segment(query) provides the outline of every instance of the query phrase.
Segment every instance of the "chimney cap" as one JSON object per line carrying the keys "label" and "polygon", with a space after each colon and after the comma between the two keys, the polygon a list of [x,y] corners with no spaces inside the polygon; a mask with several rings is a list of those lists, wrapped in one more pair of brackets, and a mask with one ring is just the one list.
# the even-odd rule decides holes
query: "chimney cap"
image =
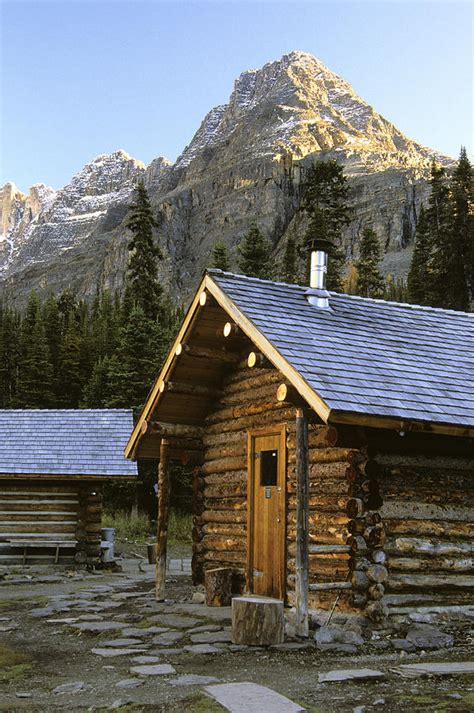
{"label": "chimney cap", "polygon": [[332,245],[331,241],[323,238],[311,238],[308,244],[311,251],[322,251],[328,253]]}

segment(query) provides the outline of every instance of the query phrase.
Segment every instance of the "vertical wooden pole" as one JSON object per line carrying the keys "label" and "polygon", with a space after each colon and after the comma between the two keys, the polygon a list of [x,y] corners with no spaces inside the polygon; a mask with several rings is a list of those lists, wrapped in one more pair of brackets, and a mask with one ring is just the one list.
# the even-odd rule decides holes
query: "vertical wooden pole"
{"label": "vertical wooden pole", "polygon": [[165,597],[166,567],[167,555],[167,542],[169,511],[169,474],[168,451],[168,442],[163,438],[160,445],[160,460],[158,468],[158,504],[157,527],[157,549],[156,572],[156,597],[157,601],[163,601]]}
{"label": "vertical wooden pole", "polygon": [[295,585],[296,603],[296,623],[295,632],[297,636],[308,637],[309,633],[308,612],[308,601],[309,583],[308,578],[309,564],[308,541],[309,517],[309,464],[308,441],[308,420],[304,410],[300,408],[296,412],[296,489],[297,501],[296,524],[296,581]]}

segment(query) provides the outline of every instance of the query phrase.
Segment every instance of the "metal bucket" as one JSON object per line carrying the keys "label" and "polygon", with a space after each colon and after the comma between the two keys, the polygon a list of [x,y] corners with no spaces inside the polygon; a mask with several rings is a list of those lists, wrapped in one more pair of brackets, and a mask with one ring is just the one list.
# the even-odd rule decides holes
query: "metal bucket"
{"label": "metal bucket", "polygon": [[115,542],[115,528],[107,527],[101,529],[102,540],[105,541],[113,543]]}

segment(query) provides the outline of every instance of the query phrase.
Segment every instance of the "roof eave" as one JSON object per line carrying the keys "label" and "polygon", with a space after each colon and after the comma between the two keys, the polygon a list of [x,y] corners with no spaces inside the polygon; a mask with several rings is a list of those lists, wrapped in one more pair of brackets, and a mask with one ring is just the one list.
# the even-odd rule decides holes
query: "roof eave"
{"label": "roof eave", "polygon": [[385,416],[348,411],[338,410],[331,410],[328,420],[331,424],[339,424],[370,427],[402,431],[416,433],[448,435],[460,437],[474,437],[474,426],[412,419],[404,419],[403,417]]}

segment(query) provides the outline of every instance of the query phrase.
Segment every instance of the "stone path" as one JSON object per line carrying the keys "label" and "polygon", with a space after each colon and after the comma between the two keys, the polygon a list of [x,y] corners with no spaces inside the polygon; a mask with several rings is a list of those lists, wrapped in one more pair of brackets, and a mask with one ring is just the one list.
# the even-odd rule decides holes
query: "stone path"
{"label": "stone path", "polygon": [[305,710],[287,698],[267,687],[248,682],[242,682],[240,683],[235,683],[206,686],[204,690],[221,705],[231,713],[255,713],[259,712],[264,713],[297,713]]}

